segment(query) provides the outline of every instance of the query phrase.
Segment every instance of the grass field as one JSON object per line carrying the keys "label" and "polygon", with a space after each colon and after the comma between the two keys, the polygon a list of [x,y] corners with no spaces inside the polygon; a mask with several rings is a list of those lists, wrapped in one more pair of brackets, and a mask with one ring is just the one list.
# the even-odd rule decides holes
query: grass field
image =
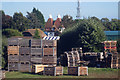
{"label": "grass field", "polygon": [[118,76],[118,69],[104,68],[88,68],[88,76],[73,76],[67,75],[67,67],[64,67],[64,73],[63,71],[64,75],[62,76],[47,76],[36,74],[28,73],[14,72],[6,72],[5,76],[7,77],[5,78],[117,78]]}

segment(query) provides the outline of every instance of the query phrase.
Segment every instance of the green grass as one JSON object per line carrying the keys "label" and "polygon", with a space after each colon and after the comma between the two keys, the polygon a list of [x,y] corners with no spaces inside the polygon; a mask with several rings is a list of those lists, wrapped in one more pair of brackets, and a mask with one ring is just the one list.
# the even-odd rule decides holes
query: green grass
{"label": "green grass", "polygon": [[89,68],[88,71],[88,76],[73,76],[67,75],[67,67],[64,67],[64,73],[63,71],[64,75],[62,76],[47,76],[36,74],[29,73],[15,72],[6,72],[5,76],[6,74],[6,78],[117,78],[118,76],[118,69],[104,68]]}

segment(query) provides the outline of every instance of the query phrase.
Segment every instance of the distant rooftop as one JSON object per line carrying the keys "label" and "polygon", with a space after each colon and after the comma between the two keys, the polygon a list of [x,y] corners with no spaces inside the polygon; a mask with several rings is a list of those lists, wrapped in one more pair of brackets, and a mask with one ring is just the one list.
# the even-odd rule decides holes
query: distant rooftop
{"label": "distant rooftop", "polygon": [[120,31],[104,31],[107,38],[107,40],[116,40],[120,39]]}
{"label": "distant rooftop", "polygon": [[105,35],[120,35],[120,31],[104,31],[105,33]]}

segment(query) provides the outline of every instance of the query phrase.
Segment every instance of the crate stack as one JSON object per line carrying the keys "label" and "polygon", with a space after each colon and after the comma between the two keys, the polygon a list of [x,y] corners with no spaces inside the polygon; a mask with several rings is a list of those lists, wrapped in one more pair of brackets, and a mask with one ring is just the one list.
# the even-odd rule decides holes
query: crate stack
{"label": "crate stack", "polygon": [[42,59],[43,53],[42,44],[42,40],[40,39],[31,39],[31,63],[32,65],[37,64],[42,64]]}
{"label": "crate stack", "polygon": [[19,65],[19,71],[22,72],[31,72],[31,64],[30,60],[31,56],[30,43],[30,39],[22,39],[20,40],[19,41],[19,62],[20,60]]}
{"label": "crate stack", "polygon": [[18,71],[19,69],[19,48],[18,39],[14,38],[10,38],[12,39],[8,39],[8,71]]}
{"label": "crate stack", "polygon": [[104,46],[105,52],[104,50],[105,53],[105,57],[107,53],[112,53],[117,52],[117,46],[116,48],[117,41],[104,41]]}
{"label": "crate stack", "polygon": [[43,49],[43,53],[42,64],[47,65],[56,66],[57,62],[57,41],[55,40],[43,40],[42,45]]}
{"label": "crate stack", "polygon": [[111,68],[117,68],[118,70],[119,64],[119,55],[118,57],[119,54],[117,52],[112,54],[111,64]]}

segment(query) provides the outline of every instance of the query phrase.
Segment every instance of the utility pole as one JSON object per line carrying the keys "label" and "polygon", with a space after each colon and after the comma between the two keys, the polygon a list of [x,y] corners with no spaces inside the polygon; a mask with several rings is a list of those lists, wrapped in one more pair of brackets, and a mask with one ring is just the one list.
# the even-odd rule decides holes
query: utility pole
{"label": "utility pole", "polygon": [[78,0],[77,5],[78,5],[77,8],[77,14],[76,19],[80,19],[80,0]]}

